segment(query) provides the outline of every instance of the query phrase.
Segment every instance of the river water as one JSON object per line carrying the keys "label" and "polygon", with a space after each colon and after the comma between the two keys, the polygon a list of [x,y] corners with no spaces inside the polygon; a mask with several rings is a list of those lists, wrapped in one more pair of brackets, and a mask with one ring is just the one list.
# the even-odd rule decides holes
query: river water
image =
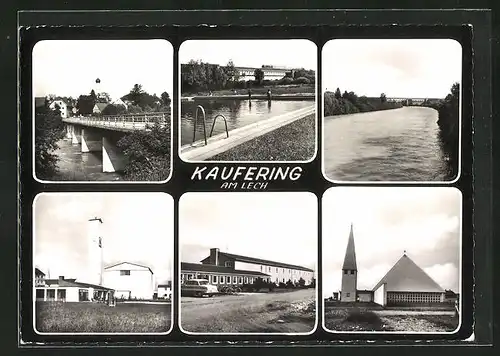
{"label": "river water", "polygon": [[106,173],[102,172],[102,151],[95,152],[81,153],[81,144],[72,144],[70,139],[63,139],[58,142],[59,149],[55,153],[58,158],[58,173],[54,180],[81,181],[117,181],[122,180],[122,175],[118,173]]}
{"label": "river water", "polygon": [[[293,101],[285,100],[281,101],[275,100],[269,102],[266,100],[224,100],[218,99],[216,100],[183,101],[181,104],[181,145],[191,144],[193,141],[193,130],[195,111],[198,105],[202,105],[206,113],[206,130],[207,138],[210,134],[211,126],[216,115],[221,114],[227,118],[228,130],[234,129],[278,115],[304,108],[311,105],[313,101],[301,100]],[[218,117],[214,130],[213,135],[225,132],[224,120]],[[197,127],[196,140],[203,140],[203,126],[201,116],[199,112]]]}
{"label": "river water", "polygon": [[450,180],[449,173],[448,161],[442,149],[439,137],[439,128],[437,124],[438,114],[436,110],[424,107],[404,107],[399,109],[338,116],[326,117],[324,123],[324,166],[327,177],[333,180],[350,181],[445,181]]}

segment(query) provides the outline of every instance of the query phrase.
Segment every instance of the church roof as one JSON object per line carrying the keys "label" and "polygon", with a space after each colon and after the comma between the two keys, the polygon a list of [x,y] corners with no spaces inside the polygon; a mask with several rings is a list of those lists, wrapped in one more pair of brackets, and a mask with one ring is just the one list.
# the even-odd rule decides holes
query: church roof
{"label": "church roof", "polygon": [[440,286],[422,269],[412,260],[405,253],[387,273],[376,285],[373,289],[375,292],[382,284],[386,283],[386,291],[391,292],[444,292],[444,289]]}
{"label": "church roof", "polygon": [[347,246],[346,252],[342,269],[345,270],[357,270],[355,248],[353,230],[353,226],[351,223],[351,227]]}

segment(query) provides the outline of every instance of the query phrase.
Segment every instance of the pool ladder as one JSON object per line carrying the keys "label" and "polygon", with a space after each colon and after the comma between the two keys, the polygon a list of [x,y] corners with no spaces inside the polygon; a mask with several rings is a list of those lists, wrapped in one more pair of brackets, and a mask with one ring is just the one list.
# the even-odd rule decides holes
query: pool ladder
{"label": "pool ladder", "polygon": [[[203,129],[204,139],[205,145],[207,145],[206,124],[206,115],[205,110],[202,105],[198,105],[195,112],[195,118],[193,132],[193,143],[195,142],[196,138],[196,130],[198,119],[198,114],[201,110],[202,115],[203,125]],[[224,115],[220,114],[217,114],[214,119],[209,136],[210,137],[212,137],[213,131],[218,117],[222,117],[223,121],[224,119],[226,134],[226,138],[228,138],[229,134],[227,125],[227,121]]]}

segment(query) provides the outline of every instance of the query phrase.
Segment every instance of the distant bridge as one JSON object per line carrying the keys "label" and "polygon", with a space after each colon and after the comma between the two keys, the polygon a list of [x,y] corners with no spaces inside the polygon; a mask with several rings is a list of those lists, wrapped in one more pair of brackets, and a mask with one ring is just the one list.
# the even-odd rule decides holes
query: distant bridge
{"label": "distant bridge", "polygon": [[96,116],[86,117],[82,116],[63,118],[66,128],[66,138],[71,140],[73,145],[80,145],[82,153],[94,152],[98,151],[102,152],[102,166],[103,172],[114,172],[123,170],[126,163],[125,157],[121,151],[117,146],[117,142],[126,134],[135,131],[148,130],[151,125],[158,123],[166,126],[168,114],[164,113],[148,113],[146,114],[118,115],[112,116]]}
{"label": "distant bridge", "polygon": [[444,100],[444,98],[414,98],[410,97],[406,98],[398,97],[387,97],[387,101],[390,102],[398,102],[405,103],[408,105],[414,104],[418,105],[423,103],[427,101],[432,103],[437,102]]}

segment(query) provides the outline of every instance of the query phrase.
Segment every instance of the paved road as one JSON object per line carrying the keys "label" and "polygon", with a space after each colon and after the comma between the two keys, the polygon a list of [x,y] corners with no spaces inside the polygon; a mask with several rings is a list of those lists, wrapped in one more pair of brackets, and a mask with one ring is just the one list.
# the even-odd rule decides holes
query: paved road
{"label": "paved road", "polygon": [[245,332],[280,332],[306,333],[312,331],[314,327],[316,310],[307,310],[308,305],[315,301],[315,289],[306,289],[297,291],[282,293],[260,293],[241,295],[218,296],[210,298],[203,298],[181,297],[181,325],[184,330],[190,332],[215,332],[222,333]]}

